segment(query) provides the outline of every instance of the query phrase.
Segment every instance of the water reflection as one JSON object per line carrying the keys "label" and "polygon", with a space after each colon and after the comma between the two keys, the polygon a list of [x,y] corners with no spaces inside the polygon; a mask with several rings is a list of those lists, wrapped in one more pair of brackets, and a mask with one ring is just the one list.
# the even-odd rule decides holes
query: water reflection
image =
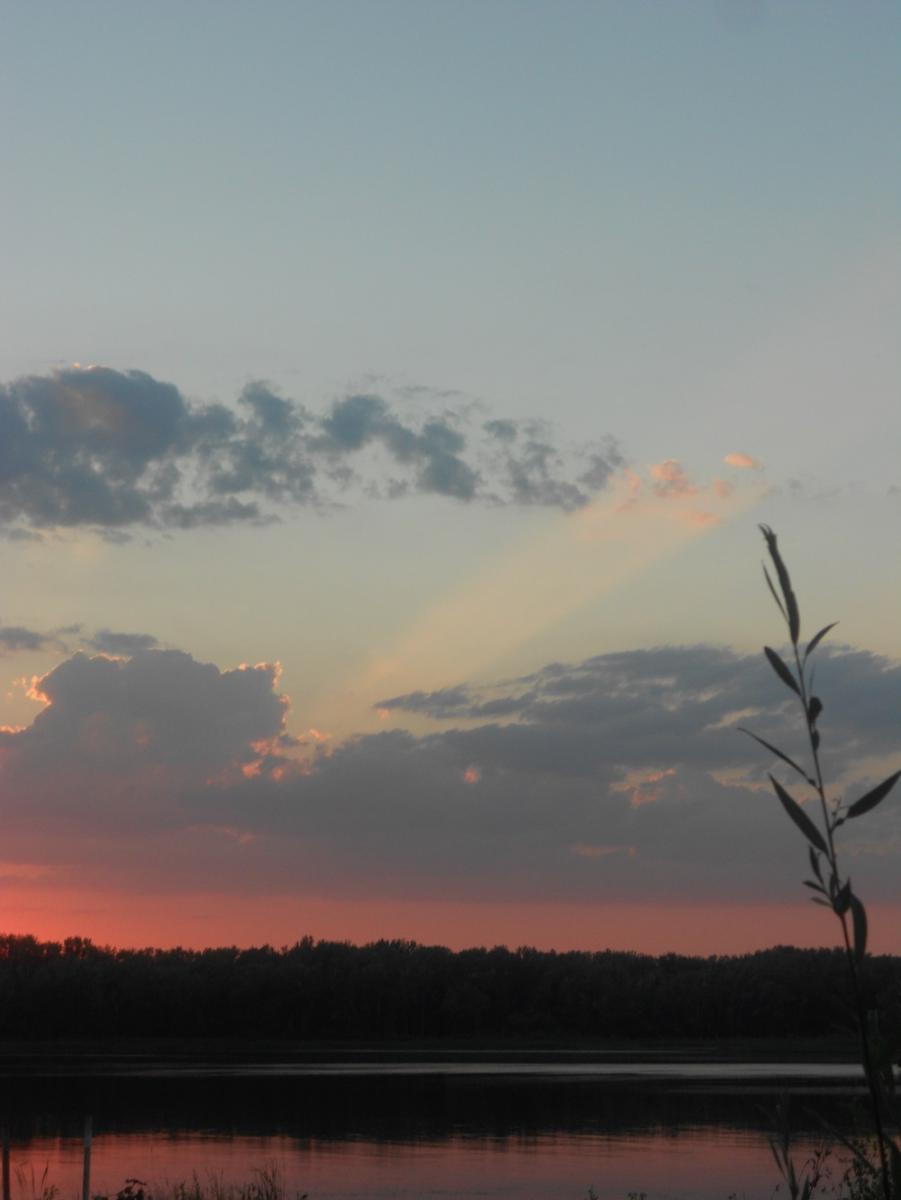
{"label": "water reflection", "polygon": [[[112,1192],[130,1177],[159,1182],[189,1179],[195,1171],[202,1179],[247,1180],[258,1167],[276,1164],[289,1190],[339,1200],[439,1196],[516,1196],[528,1200],[550,1197],[583,1200],[590,1185],[605,1200],[623,1200],[629,1191],[645,1190],[654,1200],[673,1197],[722,1200],[732,1193],[769,1198],[775,1183],[772,1160],[763,1137],[734,1130],[704,1127],[622,1137],[564,1134],[499,1139],[449,1137],[440,1141],[380,1142],[353,1139],[223,1138],[207,1133],[171,1138],[163,1134],[111,1135],[95,1142],[93,1191]],[[79,1193],[81,1178],[81,1145],[77,1139],[36,1139],[27,1146],[13,1148],[13,1166],[32,1164],[37,1177],[46,1168],[65,1198]]]}
{"label": "water reflection", "polygon": [[[6,1101],[13,1141],[13,1165],[47,1173],[69,1200],[80,1188],[82,1118],[89,1111],[94,1118],[94,1191],[116,1191],[128,1177],[162,1182],[214,1174],[228,1180],[246,1180],[254,1169],[276,1163],[290,1189],[336,1200],[396,1197],[485,1196],[584,1200],[589,1185],[605,1200],[644,1190],[655,1200],[670,1197],[723,1200],[730,1194],[771,1197],[775,1181],[762,1108],[775,1102],[776,1089],[752,1072],[741,1079],[683,1071],[611,1081],[561,1070],[478,1072],[403,1073],[387,1070],[349,1073],[346,1063],[341,1071],[285,1075],[140,1074],[23,1078],[13,1081]],[[835,1072],[817,1071],[791,1081],[800,1144],[813,1144],[818,1113],[843,1122],[848,1084]]]}

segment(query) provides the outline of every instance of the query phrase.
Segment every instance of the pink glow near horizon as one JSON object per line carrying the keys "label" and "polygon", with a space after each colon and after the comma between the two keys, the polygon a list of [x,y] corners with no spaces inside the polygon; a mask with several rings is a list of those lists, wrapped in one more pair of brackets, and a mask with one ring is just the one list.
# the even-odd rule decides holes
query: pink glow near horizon
{"label": "pink glow near horizon", "polygon": [[[652,954],[727,955],[751,952],[777,945],[835,947],[837,929],[829,914],[803,902],[793,905],[726,906],[721,904],[588,904],[527,902],[342,899],[258,896],[240,898],[221,894],[150,896],[52,890],[33,885],[26,890],[5,887],[0,904],[3,931],[56,941],[74,935],[89,937],[98,944],[201,948],[220,945],[290,945],[307,935],[317,939],[362,943],[383,939],[402,939],[460,949],[472,946],[525,946],[562,951],[611,949]],[[901,953],[901,909],[872,905],[870,949],[876,953]]]}

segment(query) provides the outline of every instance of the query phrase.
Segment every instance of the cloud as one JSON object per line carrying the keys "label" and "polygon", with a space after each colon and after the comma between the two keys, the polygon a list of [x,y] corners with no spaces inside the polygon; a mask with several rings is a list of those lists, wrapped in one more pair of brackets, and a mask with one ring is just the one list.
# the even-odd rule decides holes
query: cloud
{"label": "cloud", "polygon": [[614,471],[625,462],[615,442],[609,439],[584,447],[582,468],[573,476],[565,457],[554,443],[551,426],[540,421],[491,420],[481,426],[495,445],[491,460],[493,478],[505,486],[506,492],[516,504],[552,507],[573,511],[586,505],[593,495],[605,487]]}
{"label": "cloud", "polygon": [[649,467],[649,475],[655,481],[652,486],[654,494],[663,499],[678,498],[697,495],[699,488],[690,481],[683,467],[677,460],[671,458]]}
{"label": "cloud", "polygon": [[106,655],[117,656],[131,656],[141,651],[158,648],[158,639],[151,634],[118,632],[104,628],[96,631],[91,637],[83,634],[81,625],[75,624],[55,629],[51,632],[39,631],[16,625],[0,626],[0,655],[19,653],[46,654],[47,652],[68,653],[74,644]]}
{"label": "cloud", "polygon": [[648,466],[644,475],[627,468],[621,473],[623,484],[615,510],[622,513],[648,511],[658,506],[670,518],[686,526],[700,528],[718,523],[722,520],[723,504],[735,495],[736,490],[732,483],[717,477],[709,483],[700,483],[691,478],[679,460],[669,458]]}
{"label": "cloud", "polygon": [[117,526],[149,521],[156,505],[170,497],[178,478],[173,459],[190,440],[191,415],[177,389],[139,372],[120,373],[102,369],[87,371],[73,369],[45,377],[28,377],[0,389],[0,517],[6,524],[19,519],[34,527],[92,524]]}
{"label": "cloud", "polygon": [[723,460],[726,464],[739,469],[745,469],[762,470],[762,464],[755,458],[747,454],[739,452],[733,452],[725,455]]}
{"label": "cloud", "polygon": [[278,665],[266,664],[223,671],[179,651],[139,650],[128,660],[77,653],[34,682],[30,694],[46,705],[28,728],[0,733],[5,819],[10,822],[51,819],[69,830],[83,826],[91,837],[115,825],[126,813],[129,820],[152,829],[189,786],[200,786],[253,767],[259,772],[276,770],[284,750],[294,744],[285,731],[287,700],[275,691]]}
{"label": "cloud", "polygon": [[84,644],[97,651],[106,655],[130,657],[144,651],[158,648],[158,639],[150,634],[118,632],[103,628],[97,631],[93,637],[84,640]]}
{"label": "cloud", "polygon": [[59,642],[54,635],[42,633],[19,626],[0,626],[0,656],[18,652],[36,652],[52,648],[59,648]]}
{"label": "cloud", "polygon": [[[309,739],[303,748],[287,732],[288,704],[273,664],[222,670],[177,651],[141,650],[130,661],[75,654],[37,681],[34,690],[47,704],[28,728],[0,733],[0,798],[7,862],[77,864],[84,883],[133,890],[477,899],[729,899],[794,896],[805,848],[769,790],[765,772],[779,766],[737,728],[744,724],[795,754],[803,753],[802,730],[765,659],[713,646],[687,646],[599,655],[579,663],[552,663],[528,675],[489,686],[464,685],[388,698],[379,706],[391,717],[407,712],[431,716],[438,728],[419,736],[397,727],[343,741]],[[867,786],[876,761],[899,749],[896,715],[901,701],[901,667],[864,650],[818,649],[826,773],[854,798]],[[887,801],[875,813],[842,829],[843,846],[875,897],[896,889],[901,827],[898,804]]]}
{"label": "cloud", "polygon": [[[378,700],[378,708],[390,713],[409,712],[458,726],[447,737],[474,748],[468,758],[483,764],[530,739],[544,740],[544,751],[567,772],[590,772],[605,764],[618,770],[665,769],[675,765],[709,771],[740,768],[763,773],[767,765],[753,742],[734,733],[736,725],[749,724],[766,739],[780,743],[787,737],[799,742],[802,731],[791,707],[785,711],[777,679],[762,655],[743,656],[727,648],[702,645],[619,652],[590,658],[578,664],[551,664],[532,674],[489,687],[457,686],[429,693],[417,692]],[[885,755],[898,748],[897,710],[901,695],[901,666],[877,655],[846,647],[818,648],[817,689],[826,700],[824,760],[834,776],[847,763]]]}
{"label": "cloud", "polygon": [[623,458],[611,438],[569,449],[559,446],[549,425],[533,421],[475,420],[473,407],[449,396],[421,394],[392,403],[381,395],[357,394],[338,399],[322,412],[313,412],[258,381],[245,387],[234,407],[188,401],[175,386],[143,372],[72,368],[44,376],[29,376],[0,387],[0,521],[8,538],[27,539],[53,528],[92,526],[114,539],[137,527],[161,529],[263,522],[276,519],[286,507],[301,505],[324,511],[350,498],[377,497],[394,499],[420,492],[466,502],[554,507],[568,511],[586,505],[605,485]]}

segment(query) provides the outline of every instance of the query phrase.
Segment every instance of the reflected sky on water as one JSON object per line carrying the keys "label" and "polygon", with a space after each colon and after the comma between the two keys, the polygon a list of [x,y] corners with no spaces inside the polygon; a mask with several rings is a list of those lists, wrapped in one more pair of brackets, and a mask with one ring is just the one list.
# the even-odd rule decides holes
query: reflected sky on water
{"label": "reflected sky on water", "polygon": [[818,1114],[848,1126],[859,1073],[849,1065],[641,1063],[626,1073],[624,1064],[348,1063],[295,1064],[287,1074],[273,1062],[243,1074],[236,1064],[202,1070],[144,1065],[136,1072],[7,1078],[7,1113],[11,1129],[15,1200],[30,1200],[44,1170],[66,1200],[80,1192],[83,1118],[90,1111],[94,1129],[92,1192],[116,1192],[128,1177],[157,1182],[214,1176],[233,1181],[247,1180],[259,1169],[276,1165],[289,1191],[342,1200],[433,1196],[585,1199],[591,1186],[602,1200],[645,1190],[650,1199],[726,1200],[727,1196],[770,1197],[778,1181],[767,1141],[768,1115],[781,1091],[789,1091],[800,1161],[820,1138]]}

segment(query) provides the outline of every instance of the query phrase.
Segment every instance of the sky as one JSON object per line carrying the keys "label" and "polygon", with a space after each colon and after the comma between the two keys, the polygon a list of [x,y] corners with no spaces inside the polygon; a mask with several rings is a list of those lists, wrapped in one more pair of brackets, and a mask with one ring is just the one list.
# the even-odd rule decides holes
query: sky
{"label": "sky", "polygon": [[[901,764],[901,367],[901,160],[897,152],[901,12],[894,3],[518,0],[129,3],[0,0],[0,578],[0,928],[54,939],[76,934],[119,945],[291,944],[302,937],[724,954],[780,943],[833,944],[836,922],[806,899],[806,846],[773,797],[766,773],[790,778],[739,726],[802,755],[799,716],[760,651],[787,639],[761,574],[761,522],[776,529],[801,601],[802,637],[839,620],[815,654],[828,795],[847,804]],[[901,953],[901,792],[840,832],[840,853],[870,911],[872,948]]]}

